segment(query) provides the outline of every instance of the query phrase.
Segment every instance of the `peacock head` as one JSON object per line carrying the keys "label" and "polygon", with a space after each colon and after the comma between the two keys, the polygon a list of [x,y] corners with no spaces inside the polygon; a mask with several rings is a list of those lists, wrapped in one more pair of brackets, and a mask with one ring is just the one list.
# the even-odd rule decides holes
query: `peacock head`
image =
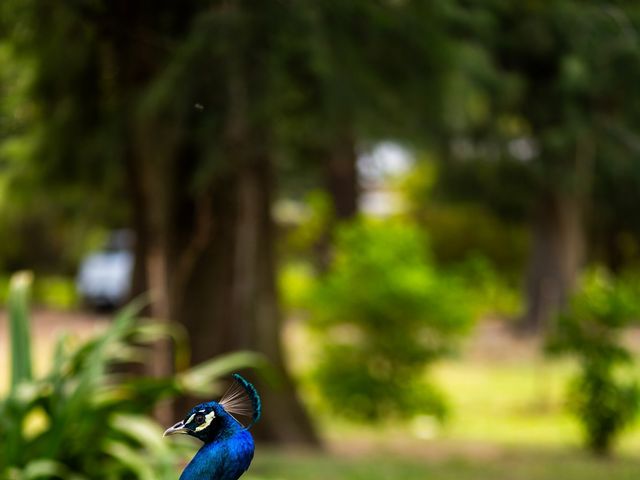
{"label": "peacock head", "polygon": [[[197,438],[206,443],[215,439],[222,435],[241,429],[248,429],[259,420],[261,413],[261,400],[254,386],[238,374],[233,374],[235,382],[218,402],[212,401],[197,405],[188,412],[185,418],[166,430],[163,435],[186,434]],[[251,418],[249,425],[245,427],[234,415],[238,415]]]}
{"label": "peacock head", "polygon": [[219,403],[215,402],[206,402],[198,405],[191,409],[184,419],[178,422],[164,432],[164,436],[179,434],[185,434],[193,436],[205,442],[210,441],[218,435],[223,426],[229,428],[231,421],[234,421]]}

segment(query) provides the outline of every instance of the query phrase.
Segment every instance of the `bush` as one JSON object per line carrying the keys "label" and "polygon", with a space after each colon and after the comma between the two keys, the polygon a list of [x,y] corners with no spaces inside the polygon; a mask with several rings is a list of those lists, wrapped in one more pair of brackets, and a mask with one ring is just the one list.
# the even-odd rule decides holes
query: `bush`
{"label": "bush", "polygon": [[474,318],[482,318],[516,319],[522,312],[522,298],[519,289],[509,284],[487,257],[477,254],[471,254],[465,260],[451,267],[450,271],[463,280],[468,290],[466,297],[468,303],[474,305]]}
{"label": "bush", "polygon": [[334,261],[328,273],[319,280],[309,303],[313,324],[320,335],[323,347],[314,378],[328,405],[336,412],[352,419],[375,421],[392,417],[407,417],[420,413],[442,417],[446,411],[444,401],[435,388],[426,381],[425,367],[449,351],[455,338],[470,325],[472,308],[465,300],[465,291],[459,278],[437,271],[426,250],[426,241],[417,228],[411,225],[393,222],[360,221],[341,227],[337,232]]}
{"label": "bush", "polygon": [[136,320],[136,306],[131,306],[122,311],[108,328],[98,336],[80,344],[73,344],[68,337],[60,339],[55,350],[50,369],[44,376],[34,377],[32,373],[29,322],[27,307],[30,279],[29,275],[21,274],[12,280],[9,300],[11,339],[11,386],[6,396],[0,399],[0,478],[15,480],[43,478],[84,479],[175,479],[179,453],[162,439],[162,429],[146,415],[162,400],[181,393],[213,394],[219,377],[256,361],[252,354],[238,353],[219,358],[169,378],[144,378],[125,375],[122,368],[115,368],[118,364],[143,361],[147,357],[149,344],[167,335],[168,331],[160,325]]}
{"label": "bush", "polygon": [[604,455],[609,453],[616,438],[638,415],[640,392],[637,381],[627,372],[633,361],[632,355],[622,342],[622,334],[640,312],[640,305],[630,284],[610,277],[601,270],[596,270],[585,276],[580,289],[573,297],[568,308],[559,316],[556,328],[548,343],[549,353],[570,355],[578,359],[580,371],[570,387],[569,406],[583,425],[587,445],[594,453]]}

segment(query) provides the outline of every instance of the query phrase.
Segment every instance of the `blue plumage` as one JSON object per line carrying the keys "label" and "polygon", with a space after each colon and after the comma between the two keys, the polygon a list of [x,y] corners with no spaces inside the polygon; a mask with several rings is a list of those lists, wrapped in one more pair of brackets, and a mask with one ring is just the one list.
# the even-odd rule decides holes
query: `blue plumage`
{"label": "blue plumage", "polygon": [[[182,473],[179,480],[237,480],[248,468],[254,455],[254,441],[248,430],[261,416],[261,403],[259,395],[253,385],[238,374],[233,374],[234,378],[237,382],[223,397],[219,402],[208,402],[197,405],[180,421],[166,431],[165,436],[179,433],[191,435],[203,441],[203,445]],[[238,414],[251,417],[252,421],[248,427],[244,427],[232,414]]]}

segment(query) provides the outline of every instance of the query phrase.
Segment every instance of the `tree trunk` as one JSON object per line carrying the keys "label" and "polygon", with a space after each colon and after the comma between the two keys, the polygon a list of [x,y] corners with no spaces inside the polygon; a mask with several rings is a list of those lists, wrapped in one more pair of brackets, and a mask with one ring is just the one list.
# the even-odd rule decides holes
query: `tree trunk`
{"label": "tree trunk", "polygon": [[576,282],[583,256],[585,243],[584,237],[582,204],[580,197],[554,192],[546,194],[540,201],[532,224],[532,243],[526,290],[526,311],[521,321],[521,326],[525,331],[536,332],[548,326],[555,316],[564,306]]}
{"label": "tree trunk", "polygon": [[333,232],[339,222],[352,219],[358,214],[359,188],[357,165],[357,152],[354,138],[347,130],[337,135],[332,145],[327,148],[324,160],[324,184],[330,198],[333,214],[331,219],[316,245],[316,267],[319,272],[326,272],[331,263],[332,254]]}
{"label": "tree trunk", "polygon": [[[190,218],[192,239],[199,238],[199,248],[191,248],[184,242],[185,238],[173,238],[173,255],[180,259],[174,268],[174,287],[182,291],[173,304],[173,318],[183,324],[191,335],[192,362],[197,363],[223,353],[241,349],[253,350],[265,355],[281,380],[276,387],[258,382],[263,401],[264,417],[255,429],[260,438],[275,442],[308,445],[318,445],[313,429],[290,381],[282,354],[280,334],[280,314],[276,288],[276,273],[273,244],[273,225],[270,212],[271,200],[271,174],[269,161],[266,157],[242,167],[218,180],[209,194],[200,197],[200,205],[190,209],[186,201],[181,219]],[[184,219],[179,231],[184,232]]]}
{"label": "tree trunk", "polygon": [[357,170],[357,154],[354,136],[347,132],[342,132],[335,140],[334,144],[330,146],[326,162],[325,176],[326,186],[331,198],[336,219],[340,220],[351,219],[358,213],[359,190]]}
{"label": "tree trunk", "polygon": [[[213,174],[206,178],[200,177],[200,190],[193,190],[194,177],[200,172],[204,150],[190,134],[197,119],[188,116],[173,118],[161,109],[157,111],[132,112],[131,121],[133,175],[134,205],[138,236],[144,244],[139,247],[145,254],[146,275],[152,298],[151,315],[162,321],[173,321],[184,325],[189,335],[192,365],[241,348],[265,354],[282,381],[278,387],[259,385],[264,402],[264,415],[257,431],[267,440],[312,445],[317,444],[317,439],[287,374],[280,344],[280,315],[276,290],[276,273],[273,243],[274,230],[271,217],[272,179],[264,124],[259,128],[251,125],[253,96],[259,101],[264,82],[262,64],[248,60],[246,52],[239,48],[237,55],[230,51],[220,65],[219,73],[228,83],[228,92],[202,92],[202,96],[212,95],[212,104],[221,105],[220,111],[213,112],[225,126],[224,134],[217,138],[225,157]],[[162,52],[144,43],[136,43],[134,49],[118,48],[120,64],[129,66],[130,73],[123,79],[123,92],[136,92],[154,78],[163,64]],[[159,343],[154,350],[153,373],[160,376],[172,373],[170,349],[167,343]],[[161,419],[169,424],[175,415],[165,408],[158,412]],[[245,16],[228,13],[230,18],[241,23]],[[184,414],[185,403],[178,405],[177,416]],[[231,44],[245,47],[240,41]],[[145,38],[142,25],[140,37]]]}
{"label": "tree trunk", "polygon": [[[265,354],[281,382],[276,386],[259,384],[264,406],[264,417],[255,431],[264,439],[281,443],[317,445],[318,440],[288,376],[280,342],[280,314],[276,288],[276,272],[273,241],[274,231],[271,213],[273,179],[268,151],[261,136],[243,128],[228,146],[229,156],[236,157],[216,173],[198,194],[188,188],[198,154],[179,132],[172,132],[170,127],[151,123],[140,130],[138,141],[142,175],[140,188],[143,192],[148,244],[145,248],[148,280],[153,298],[152,313],[154,317],[171,320],[184,325],[189,335],[192,365],[241,348]],[[159,344],[154,359],[154,374],[167,374],[171,367],[165,344]],[[176,415],[181,415],[188,406],[180,401]]]}
{"label": "tree trunk", "polygon": [[585,253],[586,244],[584,218],[584,213],[587,207],[593,172],[593,164],[595,157],[595,144],[592,137],[588,133],[577,137],[572,167],[566,169],[565,176],[573,181],[563,189],[556,184],[553,188],[543,190],[539,198],[532,227],[532,243],[526,289],[526,311],[521,321],[521,327],[526,332],[535,332],[545,329],[566,304],[576,284]]}
{"label": "tree trunk", "polygon": [[[134,132],[132,137],[134,155],[131,161],[135,163],[131,170],[137,172],[137,193],[131,194],[141,200],[132,206],[143,210],[132,213],[134,218],[138,219],[136,235],[143,243],[137,247],[137,251],[145,254],[144,260],[145,272],[150,298],[149,312],[156,322],[168,322],[177,320],[172,314],[172,305],[175,293],[172,289],[173,259],[169,250],[171,236],[176,227],[171,220],[172,200],[179,185],[174,183],[175,177],[174,157],[178,148],[180,133],[174,126],[166,126],[154,119],[150,118],[131,127]],[[174,374],[171,342],[167,339],[155,342],[147,373],[156,377],[164,377]],[[156,419],[163,424],[170,424],[174,418],[172,402],[165,402],[158,406],[155,412]]]}
{"label": "tree trunk", "polygon": [[[140,173],[130,151],[128,151],[124,160],[124,165],[127,175],[129,202],[131,206],[131,227],[134,233],[134,246],[133,250],[134,258],[134,266],[132,274],[130,293],[130,300],[147,293],[149,289],[149,284],[147,276],[146,261],[147,255],[146,248],[149,242],[144,213],[146,210],[146,201],[139,187],[140,183]],[[146,306],[142,314],[149,315],[151,311]]]}

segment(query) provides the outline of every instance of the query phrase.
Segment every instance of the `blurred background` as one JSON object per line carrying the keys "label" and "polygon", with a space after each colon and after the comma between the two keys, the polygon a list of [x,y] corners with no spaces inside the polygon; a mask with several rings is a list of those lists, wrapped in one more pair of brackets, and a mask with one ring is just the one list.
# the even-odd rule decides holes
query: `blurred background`
{"label": "blurred background", "polygon": [[452,479],[461,480],[632,479],[640,469],[640,388],[637,364],[640,347],[640,3],[631,1],[526,0],[198,0],[145,2],[128,0],[3,0],[0,9],[0,369],[0,479],[174,479],[197,442],[161,440],[162,426],[172,425],[198,399],[219,397],[234,370],[255,381],[263,397],[264,417],[254,431],[261,443],[246,479]]}

